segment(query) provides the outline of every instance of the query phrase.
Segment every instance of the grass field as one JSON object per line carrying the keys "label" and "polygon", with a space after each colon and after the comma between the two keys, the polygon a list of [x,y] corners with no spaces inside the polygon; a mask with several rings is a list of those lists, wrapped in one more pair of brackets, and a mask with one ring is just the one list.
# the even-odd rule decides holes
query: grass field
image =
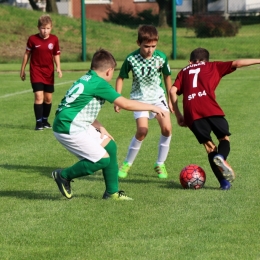
{"label": "grass field", "polygon": [[[20,80],[18,71],[9,71],[9,65],[2,65],[0,75],[1,88],[0,99],[0,159],[0,199],[1,203],[0,212],[1,223],[0,236],[0,260],[30,259],[99,260],[107,259],[156,260],[162,259],[191,260],[197,259],[260,260],[259,241],[260,230],[259,183],[259,130],[260,126],[259,113],[260,109],[259,96],[259,66],[245,67],[230,75],[224,77],[217,91],[217,98],[226,113],[230,125],[231,137],[231,153],[228,160],[235,170],[237,177],[230,191],[222,191],[218,189],[218,183],[210,169],[204,148],[199,145],[189,130],[178,127],[172,114],[173,134],[170,152],[166,164],[169,174],[169,179],[159,180],[153,171],[153,165],[156,159],[159,134],[159,128],[155,120],[150,121],[149,133],[131,170],[128,178],[120,181],[120,187],[135,201],[125,202],[105,201],[101,199],[104,189],[103,175],[99,171],[93,176],[76,179],[72,186],[75,197],[69,201],[62,197],[51,177],[51,170],[69,166],[77,160],[63,148],[55,139],[50,129],[40,132],[34,131],[33,96],[28,78],[25,83]],[[130,140],[135,132],[135,123],[130,112],[123,111],[119,114],[115,114],[112,105],[108,103],[99,115],[99,119],[113,135],[118,145],[118,159],[120,164],[124,160]],[[191,163],[199,164],[206,171],[207,179],[204,189],[199,190],[183,190],[178,180],[180,170],[186,165]],[[50,120],[52,122],[57,105],[72,82],[85,72],[79,71],[63,71],[63,78],[56,80],[56,88]],[[131,80],[125,81],[124,95],[128,97]],[[75,69],[75,64],[68,64],[64,65]],[[187,61],[179,61],[179,67]],[[13,65],[12,69],[17,69],[20,65]],[[174,69],[172,79],[178,71]]]}
{"label": "grass field", "polygon": [[[160,133],[158,125],[155,120],[151,121],[148,135],[132,168],[127,179],[120,180],[120,187],[135,201],[125,202],[105,201],[101,199],[105,187],[101,171],[94,175],[78,179],[72,184],[74,199],[67,201],[59,192],[50,174],[54,169],[66,167],[76,162],[75,158],[58,143],[49,129],[39,132],[34,131],[33,98],[28,75],[26,81],[22,82],[19,77],[20,65],[28,36],[37,32],[36,23],[41,13],[0,5],[0,83],[0,216],[1,220],[0,237],[0,259],[7,260],[60,260],[117,260],[121,259],[132,260],[260,260],[260,214],[259,163],[260,151],[259,146],[260,112],[259,91],[259,65],[241,69],[223,78],[217,91],[217,99],[224,110],[230,125],[231,137],[231,151],[228,161],[235,170],[237,177],[230,191],[219,191],[218,183],[211,171],[204,148],[199,145],[189,130],[177,126],[175,116],[172,114],[173,134],[170,152],[166,164],[170,177],[165,180],[159,180],[152,170],[157,156],[157,147]],[[170,61],[173,80],[180,68],[186,65],[191,50],[199,46],[209,49],[213,60],[244,58],[256,58],[260,56],[259,45],[260,39],[259,24],[243,26],[236,37],[207,39],[196,39],[192,33],[183,28],[177,28],[177,61]],[[60,40],[63,77],[56,80],[52,111],[49,122],[53,121],[56,108],[69,86],[89,68],[89,63],[78,62],[81,53],[80,20],[66,17],[53,15],[54,25],[53,33],[57,34]],[[118,62],[118,68],[127,54],[135,49],[136,30],[110,24],[87,21],[87,43],[88,61],[97,47],[104,47],[114,54]],[[124,159],[130,141],[135,132],[135,124],[131,112],[124,111],[115,115],[112,104],[107,103],[98,118],[114,136],[118,146],[118,160],[120,165]],[[200,190],[183,190],[178,179],[179,173],[184,166],[191,163],[199,164],[207,173],[207,180],[204,188]],[[159,29],[160,37],[158,48],[171,57],[171,28]],[[123,95],[129,96],[131,80],[126,80]],[[118,70],[111,83],[114,85]]]}

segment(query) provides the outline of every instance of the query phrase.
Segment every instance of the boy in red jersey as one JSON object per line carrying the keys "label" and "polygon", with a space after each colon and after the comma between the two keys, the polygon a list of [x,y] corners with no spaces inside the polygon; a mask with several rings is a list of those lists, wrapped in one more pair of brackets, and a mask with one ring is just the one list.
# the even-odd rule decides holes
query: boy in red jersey
{"label": "boy in red jersey", "polygon": [[[181,70],[178,74],[170,91],[170,97],[174,108],[177,121],[180,126],[188,126],[196,137],[199,143],[203,144],[206,150],[211,168],[220,184],[220,188],[224,190],[230,189],[230,184],[235,178],[234,170],[227,164],[226,160],[230,151],[229,135],[230,136],[228,121],[224,118],[225,114],[216,101],[215,94],[215,90],[222,77],[233,72],[238,68],[256,64],[260,64],[260,59],[246,59],[223,62],[209,62],[209,52],[203,48],[197,48],[190,53],[190,64]],[[183,106],[184,116],[179,112],[177,101],[177,95],[183,94]],[[218,147],[214,144],[210,135],[212,131],[219,141]]]}
{"label": "boy in red jersey", "polygon": [[26,76],[25,72],[25,68],[29,59],[30,59],[30,79],[34,94],[34,110],[36,121],[36,125],[35,130],[42,130],[45,128],[51,128],[51,126],[48,122],[48,118],[51,110],[52,100],[52,94],[54,91],[54,64],[55,62],[57,72],[59,77],[62,77],[62,74],[60,66],[60,51],[58,38],[54,35],[51,34],[52,26],[52,21],[49,15],[42,15],[38,21],[38,27],[39,33],[32,35],[28,38],[26,50],[23,59],[21,67],[20,76],[23,81],[25,80]]}

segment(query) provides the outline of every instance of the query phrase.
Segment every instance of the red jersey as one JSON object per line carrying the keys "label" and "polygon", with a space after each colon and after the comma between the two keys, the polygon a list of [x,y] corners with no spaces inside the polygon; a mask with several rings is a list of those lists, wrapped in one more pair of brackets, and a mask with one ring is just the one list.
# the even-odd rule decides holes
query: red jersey
{"label": "red jersey", "polygon": [[191,64],[182,69],[178,74],[173,85],[178,89],[177,94],[179,95],[183,94],[183,106],[184,120],[188,127],[192,126],[193,121],[201,118],[213,116],[224,116],[224,113],[216,101],[215,91],[222,77],[236,70],[231,67],[232,61],[227,62],[200,62],[195,64]]}
{"label": "red jersey", "polygon": [[34,34],[36,35],[32,35],[28,38],[26,50],[31,53],[30,62],[30,78],[32,83],[38,83],[38,82],[50,85],[54,85],[54,65],[53,56],[60,55],[60,51],[58,39],[55,35],[50,34],[48,38],[44,39],[39,36],[39,34]]}

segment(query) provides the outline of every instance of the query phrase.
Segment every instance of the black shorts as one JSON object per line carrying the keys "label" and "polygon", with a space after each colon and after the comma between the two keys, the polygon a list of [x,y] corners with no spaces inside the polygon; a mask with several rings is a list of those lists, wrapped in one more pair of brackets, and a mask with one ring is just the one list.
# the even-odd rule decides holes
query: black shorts
{"label": "black shorts", "polygon": [[222,138],[226,136],[230,136],[231,134],[229,131],[229,126],[227,120],[222,116],[216,116],[212,117],[202,118],[194,121],[192,125],[191,130],[196,137],[198,141],[200,144],[205,143],[208,141],[212,141],[211,134],[212,131],[218,139]]}
{"label": "black shorts", "polygon": [[34,83],[30,84],[32,85],[33,92],[42,91],[50,93],[53,93],[54,91],[54,85],[49,85],[42,83],[38,82],[40,83]]}

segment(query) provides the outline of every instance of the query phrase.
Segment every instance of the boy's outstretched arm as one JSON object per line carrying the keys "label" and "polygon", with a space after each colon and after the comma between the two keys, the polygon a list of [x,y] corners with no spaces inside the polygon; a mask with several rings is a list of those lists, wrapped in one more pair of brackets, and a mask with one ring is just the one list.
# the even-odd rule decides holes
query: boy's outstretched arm
{"label": "boy's outstretched arm", "polygon": [[169,93],[172,85],[171,76],[169,75],[164,75],[164,81],[166,88],[168,100],[168,104],[170,112],[173,113],[174,113],[174,109],[170,98],[170,94]]}
{"label": "boy's outstretched arm", "polygon": [[242,67],[247,66],[258,64],[260,64],[260,59],[241,59],[239,60],[234,60],[232,63],[232,67],[234,68],[238,68]]}
{"label": "boy's outstretched arm", "polygon": [[[116,91],[121,94],[123,86],[123,81],[124,79],[120,77],[118,77],[116,81]],[[119,113],[120,111],[120,107],[116,105],[114,105],[114,108],[115,112]]]}
{"label": "boy's outstretched arm", "polygon": [[127,99],[121,96],[114,100],[114,105],[126,110],[133,111],[151,111],[161,116],[161,117],[165,117],[165,111],[158,107],[150,104],[139,102],[135,100],[133,100]]}
{"label": "boy's outstretched arm", "polygon": [[172,86],[169,92],[170,97],[173,107],[176,118],[179,125],[183,127],[186,127],[186,125],[184,121],[184,118],[182,114],[179,109],[178,105],[177,88],[174,86]]}

